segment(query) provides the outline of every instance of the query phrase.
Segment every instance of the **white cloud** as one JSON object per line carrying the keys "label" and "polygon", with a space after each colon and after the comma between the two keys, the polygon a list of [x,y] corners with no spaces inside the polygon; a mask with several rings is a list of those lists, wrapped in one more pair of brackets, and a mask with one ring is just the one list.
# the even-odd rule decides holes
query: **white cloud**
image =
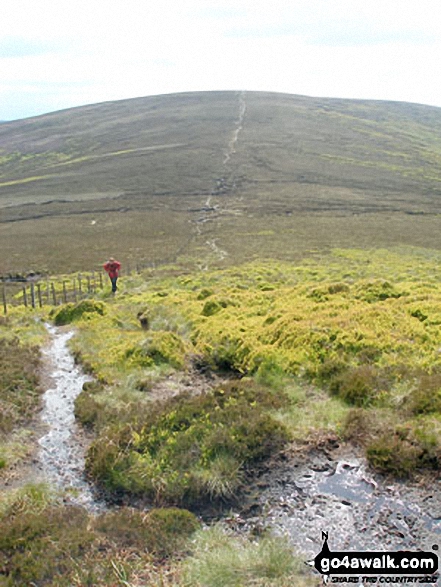
{"label": "white cloud", "polygon": [[63,0],[4,0],[0,25],[0,103],[0,119],[23,116],[84,103],[168,92],[225,89],[269,90],[314,95],[405,100],[441,105],[438,57],[440,52],[439,29],[441,22],[441,4],[436,0],[370,0],[264,0],[164,0],[154,3],[143,0],[81,0],[74,2]]}

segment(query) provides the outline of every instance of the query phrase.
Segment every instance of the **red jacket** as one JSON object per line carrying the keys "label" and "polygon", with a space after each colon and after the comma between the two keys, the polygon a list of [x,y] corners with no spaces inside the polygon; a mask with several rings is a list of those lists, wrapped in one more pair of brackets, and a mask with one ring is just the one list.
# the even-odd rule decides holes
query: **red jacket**
{"label": "red jacket", "polygon": [[108,274],[110,278],[113,278],[118,277],[119,269],[120,271],[121,264],[120,262],[115,260],[114,262],[110,262],[110,261],[103,265],[103,266],[105,270]]}

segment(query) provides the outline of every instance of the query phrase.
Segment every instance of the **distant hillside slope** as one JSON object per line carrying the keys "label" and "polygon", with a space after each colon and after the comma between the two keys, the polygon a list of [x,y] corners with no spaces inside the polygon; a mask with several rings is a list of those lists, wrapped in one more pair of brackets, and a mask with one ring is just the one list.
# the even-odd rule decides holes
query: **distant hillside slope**
{"label": "distant hillside slope", "polygon": [[[0,242],[22,263],[24,250],[17,252],[17,239],[28,238],[29,255],[41,263],[47,256],[48,235],[65,234],[68,225],[77,237],[83,235],[71,217],[91,214],[90,224],[98,226],[93,235],[96,258],[107,250],[115,232],[121,235],[121,253],[129,257],[144,256],[156,258],[155,246],[175,257],[183,252],[198,257],[207,246],[219,261],[234,252],[222,248],[244,232],[244,225],[252,223],[254,232],[274,231],[275,241],[288,230],[303,232],[302,243],[310,231],[307,219],[319,215],[328,221],[322,232],[335,232],[341,225],[328,225],[332,218],[352,217],[350,229],[357,241],[357,215],[400,215],[399,227],[391,228],[396,244],[437,246],[436,222],[441,194],[441,109],[416,104],[311,98],[291,95],[248,92],[210,92],[157,96],[87,106],[0,125]],[[267,254],[286,254],[286,244],[246,242],[246,233],[237,249],[245,258]],[[426,216],[425,238],[397,237],[410,232],[402,216]],[[308,246],[346,244],[331,237],[323,243],[313,239]],[[107,219],[107,233],[103,224],[96,219]],[[378,226],[378,217],[366,220]],[[382,244],[375,235],[371,244]],[[369,233],[362,240],[369,245]],[[129,214],[122,223],[121,214]]]}
{"label": "distant hillside slope", "polygon": [[135,191],[149,194],[197,192],[210,190],[213,181],[221,172],[223,153],[238,113],[237,98],[234,93],[202,94],[164,96],[121,101],[82,107],[6,124],[0,131],[1,166],[0,201],[26,200],[87,194],[112,195]]}

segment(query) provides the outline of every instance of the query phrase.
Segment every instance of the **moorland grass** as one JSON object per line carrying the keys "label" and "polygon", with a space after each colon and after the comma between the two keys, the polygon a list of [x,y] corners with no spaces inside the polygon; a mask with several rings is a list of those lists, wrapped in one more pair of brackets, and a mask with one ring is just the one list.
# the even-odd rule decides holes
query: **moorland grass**
{"label": "moorland grass", "polygon": [[1,382],[0,395],[0,434],[4,435],[10,432],[18,426],[30,420],[39,405],[39,395],[41,391],[37,374],[40,359],[38,347],[20,344],[19,338],[0,338],[0,378]]}
{"label": "moorland grass", "polygon": [[129,587],[142,584],[154,587],[190,586],[223,587],[233,586],[282,587],[295,584],[304,587],[315,585],[316,581],[307,575],[303,561],[293,553],[292,547],[284,539],[267,535],[260,539],[234,536],[219,525],[202,529],[197,519],[189,511],[173,508],[153,509],[146,513],[127,507],[122,507],[94,517],[79,507],[63,505],[46,487],[30,485],[11,493],[0,501],[0,520],[2,524],[2,534],[0,538],[0,582],[7,587],[36,584],[50,587],[123,585]]}
{"label": "moorland grass", "polygon": [[[221,271],[152,280],[146,289],[138,279],[132,292],[128,279],[119,299],[107,304],[106,315],[78,322],[79,335],[73,343],[100,380],[115,383],[111,397],[105,393],[80,395],[77,406],[83,402],[82,418],[100,421],[98,428],[104,428],[107,414],[110,422],[117,421],[116,411],[106,407],[107,397],[111,406],[122,393],[126,399],[127,413],[134,414],[138,404],[141,412],[149,405],[148,393],[155,368],[170,369],[193,363],[205,368],[255,377],[271,389],[290,398],[282,407],[273,409],[273,414],[296,438],[319,431],[344,434],[346,414],[354,407],[392,414],[389,424],[392,430],[404,423],[411,431],[407,437],[396,435],[396,442],[418,447],[420,457],[413,459],[414,469],[433,469],[438,465],[440,440],[437,426],[430,442],[415,431],[422,429],[418,419],[426,415],[439,420],[438,373],[441,368],[439,326],[441,322],[438,253],[419,249],[403,249],[395,252],[335,250],[333,254],[296,265],[281,263],[256,263]],[[375,468],[387,471],[386,459],[372,458],[375,446],[383,444],[382,430],[377,428],[375,438],[366,436],[364,444],[371,447],[368,455]],[[227,471],[240,470],[229,461],[219,461],[211,472],[213,479],[225,475],[225,491],[235,492]],[[124,470],[149,470],[153,465],[145,456],[131,461],[118,451],[111,457],[125,460]],[[157,362],[148,350],[150,342],[158,336],[169,350]],[[149,330],[145,330],[137,318],[140,312],[149,316]],[[173,360],[173,348],[179,348],[180,364]],[[140,482],[129,491],[142,492],[145,485]],[[145,491],[153,496],[152,486]]]}
{"label": "moorland grass", "polygon": [[148,585],[162,585],[158,565],[168,559],[170,567],[176,566],[175,560],[191,547],[189,540],[200,524],[189,511],[174,509],[151,510],[147,513],[127,508],[121,508],[111,512],[93,516],[80,507],[64,504],[44,486],[29,485],[15,492],[10,492],[0,501],[0,521],[3,529],[0,538],[0,584],[10,587],[36,584],[50,587],[128,585],[132,579],[136,582],[142,574]]}
{"label": "moorland grass", "polygon": [[27,458],[33,452],[34,432],[34,419],[41,404],[41,394],[43,390],[40,384],[39,376],[41,363],[41,357],[39,348],[45,341],[46,332],[42,322],[40,316],[31,315],[22,308],[11,308],[7,318],[0,319],[0,473],[2,477],[7,476],[14,467]]}
{"label": "moorland grass", "polygon": [[[420,249],[389,250],[341,250],[297,264],[257,262],[224,270],[170,276],[172,271],[122,279],[118,297],[97,296],[102,312],[66,312],[78,331],[71,343],[77,356],[97,378],[86,385],[76,402],[76,416],[97,435],[87,457],[88,474],[114,497],[137,495],[156,505],[179,505],[197,509],[206,504],[230,502],[240,496],[241,487],[261,462],[281,449],[289,439],[313,442],[330,434],[363,447],[372,467],[384,474],[402,478],[438,471],[441,462],[440,357],[441,292],[439,285],[439,252]],[[309,578],[300,576],[289,549],[282,542],[265,539],[257,543],[201,533],[192,547],[189,539],[198,524],[188,511],[173,509],[154,510],[147,516],[126,507],[93,520],[80,509],[61,506],[42,488],[33,488],[1,505],[3,583],[11,587],[31,582],[49,585],[96,585],[144,583],[155,585],[216,585],[230,578],[238,584],[273,585],[308,584]],[[6,351],[6,381],[19,382],[20,395],[27,396],[29,382],[23,364],[31,342],[42,341],[41,319],[47,311],[15,309],[1,327]],[[176,370],[192,366],[242,377],[202,395],[187,393],[159,402],[150,397],[156,381]],[[13,419],[19,426],[36,408],[23,405]],[[191,555],[183,569],[173,557]],[[140,322],[139,316],[148,316],[147,327]],[[38,405],[38,397],[30,393],[30,400]],[[28,344],[16,342],[14,332]]]}
{"label": "moorland grass", "polygon": [[[110,254],[115,254],[124,264],[177,263],[181,270],[192,270],[198,266],[228,266],[263,257],[296,261],[312,252],[338,247],[390,247],[399,244],[439,248],[440,217],[437,210],[441,181],[439,166],[441,114],[438,108],[396,103],[321,99],[266,93],[213,92],[154,97],[96,105],[0,125],[0,205],[2,209],[0,248],[3,253],[2,272],[46,271],[56,273],[97,269]],[[247,107],[234,152],[224,164],[244,100]],[[221,258],[207,242],[226,252]]]}
{"label": "moorland grass", "polygon": [[184,562],[184,579],[187,585],[198,587],[245,587],[251,585],[258,587],[287,587],[291,585],[305,587],[314,585],[315,581],[306,575],[304,562],[294,554],[292,548],[287,541],[279,537],[266,536],[259,541],[253,541],[245,537],[233,536],[219,525],[215,525],[208,529],[200,531],[196,534],[193,554]]}
{"label": "moorland grass", "polygon": [[[120,193],[145,194],[193,194],[216,187],[222,195],[235,184],[242,188],[252,186],[254,194],[275,184],[279,192],[290,191],[291,185],[316,186],[369,188],[378,191],[387,189],[390,193],[415,191],[415,186],[436,189],[441,178],[437,167],[440,144],[441,115],[438,108],[401,103],[310,98],[302,96],[257,92],[203,92],[141,98],[78,108],[5,124],[0,128],[2,185],[2,198],[10,204],[10,198],[33,202],[66,195],[93,194],[103,197]],[[239,113],[245,103],[246,110],[234,155],[227,167],[223,162],[234,131],[238,126]],[[26,186],[32,180],[32,195]],[[221,188],[217,182],[222,177]]]}
{"label": "moorland grass", "polygon": [[59,326],[69,324],[78,320],[86,314],[98,313],[99,315],[103,315],[104,311],[104,306],[102,302],[97,302],[93,300],[83,300],[77,303],[70,303],[66,304],[59,310],[53,309],[49,315],[53,318],[55,325]]}

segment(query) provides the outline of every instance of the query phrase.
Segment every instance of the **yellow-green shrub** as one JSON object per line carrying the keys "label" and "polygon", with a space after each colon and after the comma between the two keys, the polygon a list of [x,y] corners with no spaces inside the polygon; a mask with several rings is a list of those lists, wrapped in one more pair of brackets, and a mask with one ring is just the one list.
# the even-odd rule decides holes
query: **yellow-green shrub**
{"label": "yellow-green shrub", "polygon": [[186,348],[181,338],[173,332],[163,331],[153,331],[135,346],[126,350],[125,354],[125,358],[130,360],[131,364],[143,367],[148,367],[165,363],[179,369],[184,368],[185,362]]}
{"label": "yellow-green shrub", "polygon": [[440,435],[431,435],[415,428],[415,423],[410,422],[397,425],[394,430],[380,434],[367,445],[366,452],[369,463],[380,472],[393,475],[397,477],[404,478],[412,476],[416,471],[426,468],[438,470],[441,460],[441,446]]}
{"label": "yellow-green shrub", "polygon": [[105,306],[103,302],[99,302],[94,300],[84,300],[77,303],[66,303],[61,309],[51,312],[55,325],[66,325],[95,313],[103,315],[105,310]]}
{"label": "yellow-green shrub", "polygon": [[425,414],[436,413],[441,414],[441,373],[435,373],[433,374],[427,374],[422,376],[416,389],[412,393],[409,399],[409,407],[414,414]]}

